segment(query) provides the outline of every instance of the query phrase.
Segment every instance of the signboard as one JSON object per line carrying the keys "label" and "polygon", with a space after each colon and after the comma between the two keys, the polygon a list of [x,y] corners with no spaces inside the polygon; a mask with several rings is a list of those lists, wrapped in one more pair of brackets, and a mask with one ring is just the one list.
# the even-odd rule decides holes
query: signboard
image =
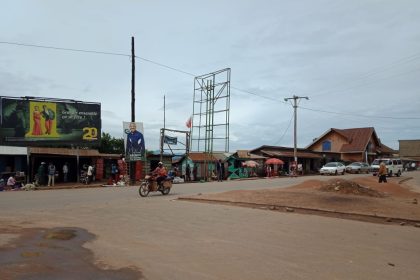
{"label": "signboard", "polygon": [[145,146],[144,137],[143,122],[123,122],[124,134],[124,138],[126,157],[127,161],[136,161],[145,159]]}
{"label": "signboard", "polygon": [[41,98],[24,97],[20,98],[8,97],[0,97],[0,143],[4,145],[31,145],[36,146],[74,144],[75,145],[84,145],[99,144],[101,133],[101,108],[100,103],[91,103],[68,100]]}
{"label": "signboard", "polygon": [[169,145],[177,145],[177,137],[173,137],[165,135],[163,140],[164,142],[165,143]]}

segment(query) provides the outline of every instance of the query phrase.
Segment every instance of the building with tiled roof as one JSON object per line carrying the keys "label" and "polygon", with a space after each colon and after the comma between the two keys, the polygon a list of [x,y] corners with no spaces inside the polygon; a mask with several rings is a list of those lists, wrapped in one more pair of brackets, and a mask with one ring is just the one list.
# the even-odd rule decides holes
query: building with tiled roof
{"label": "building with tiled roof", "polygon": [[336,160],[345,161],[355,161],[372,162],[377,157],[391,157],[398,152],[394,150],[382,143],[376,133],[374,127],[366,127],[364,128],[338,129],[332,128],[314,140],[311,144],[306,147],[307,150],[322,153],[323,157],[328,161]]}

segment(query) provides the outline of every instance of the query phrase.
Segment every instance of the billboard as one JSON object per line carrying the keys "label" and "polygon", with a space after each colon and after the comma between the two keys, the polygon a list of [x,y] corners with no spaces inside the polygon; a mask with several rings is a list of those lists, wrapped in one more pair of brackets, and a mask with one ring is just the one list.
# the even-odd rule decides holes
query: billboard
{"label": "billboard", "polygon": [[0,96],[0,144],[7,145],[29,145],[34,146],[57,145],[94,145],[99,144],[101,133],[101,107],[100,103],[92,103],[69,100],[27,97],[17,98]]}
{"label": "billboard", "polygon": [[126,154],[126,158],[129,161],[136,161],[145,159],[145,146],[144,137],[143,122],[123,122],[124,136],[125,150]]}

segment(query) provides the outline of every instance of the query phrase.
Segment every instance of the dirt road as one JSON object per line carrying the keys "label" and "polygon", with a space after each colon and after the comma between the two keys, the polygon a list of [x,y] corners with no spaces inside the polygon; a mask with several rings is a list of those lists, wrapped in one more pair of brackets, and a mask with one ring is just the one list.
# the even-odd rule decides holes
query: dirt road
{"label": "dirt road", "polygon": [[[178,195],[224,191],[236,189],[257,189],[289,186],[311,177],[293,179],[287,178],[251,181],[176,185],[173,193],[168,196],[155,195],[145,198],[140,198],[135,187],[0,193],[0,228],[42,228],[46,229],[67,227],[84,229],[97,237],[83,245],[92,251],[94,263],[103,268],[119,269],[132,267],[138,269],[145,279],[395,279],[420,279],[420,230],[414,227],[392,226],[323,217],[265,211],[229,206],[195,203],[176,200]],[[0,243],[3,249],[14,242],[19,233],[4,233],[0,234]],[[346,179],[358,175],[345,175]],[[0,260],[5,256],[0,252]],[[316,179],[325,178],[317,175]]]}

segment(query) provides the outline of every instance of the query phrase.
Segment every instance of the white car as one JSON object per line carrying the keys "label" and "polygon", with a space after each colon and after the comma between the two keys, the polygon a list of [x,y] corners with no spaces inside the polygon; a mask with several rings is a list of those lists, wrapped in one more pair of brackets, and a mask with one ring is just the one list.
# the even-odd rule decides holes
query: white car
{"label": "white car", "polygon": [[339,162],[330,162],[323,166],[320,170],[320,174],[322,175],[326,174],[329,175],[333,174],[336,175],[340,174],[344,175],[345,173],[345,165]]}

